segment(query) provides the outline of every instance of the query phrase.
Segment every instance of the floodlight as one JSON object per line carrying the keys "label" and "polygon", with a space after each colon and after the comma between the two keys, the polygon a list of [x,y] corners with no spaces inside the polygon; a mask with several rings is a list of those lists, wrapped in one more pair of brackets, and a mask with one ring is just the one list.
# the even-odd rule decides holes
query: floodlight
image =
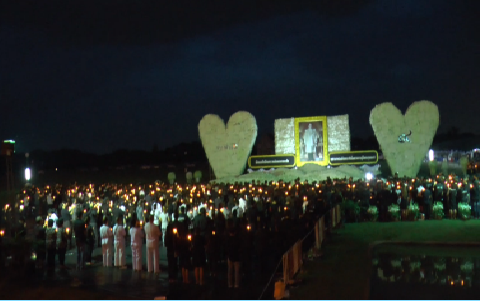
{"label": "floodlight", "polygon": [[31,179],[31,173],[30,168],[26,168],[25,171],[25,180],[28,181]]}
{"label": "floodlight", "polygon": [[366,173],[366,175],[365,176],[368,181],[371,181],[373,178],[373,174],[371,173]]}
{"label": "floodlight", "polygon": [[429,156],[429,160],[430,162],[434,161],[434,151],[431,149],[430,149],[428,154]]}

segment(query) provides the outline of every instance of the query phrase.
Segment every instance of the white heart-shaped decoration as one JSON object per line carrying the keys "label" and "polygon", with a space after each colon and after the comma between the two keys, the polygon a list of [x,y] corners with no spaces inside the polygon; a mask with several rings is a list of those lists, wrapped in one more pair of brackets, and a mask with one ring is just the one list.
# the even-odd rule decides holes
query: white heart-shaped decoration
{"label": "white heart-shaped decoration", "polygon": [[237,176],[243,173],[249,156],[256,139],[257,133],[257,126],[255,117],[251,114],[243,111],[239,111],[232,115],[226,126],[222,119],[217,115],[209,114],[203,117],[198,126],[199,135],[207,157],[217,179],[233,176]]}
{"label": "white heart-shaped decoration", "polygon": [[[397,172],[399,176],[415,177],[419,171],[421,165],[432,143],[435,134],[439,125],[439,114],[438,107],[433,103],[425,100],[412,103],[403,116],[402,112],[391,103],[383,103],[377,106],[371,111],[369,120],[377,139],[382,152],[388,163],[393,174]],[[408,135],[409,141],[399,143],[399,137],[403,134]]]}

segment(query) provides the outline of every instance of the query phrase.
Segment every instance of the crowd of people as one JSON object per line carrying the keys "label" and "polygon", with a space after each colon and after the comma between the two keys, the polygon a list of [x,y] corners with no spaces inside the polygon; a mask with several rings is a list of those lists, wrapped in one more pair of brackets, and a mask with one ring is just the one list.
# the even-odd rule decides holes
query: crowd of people
{"label": "crowd of people", "polygon": [[[109,184],[97,185],[46,186],[41,188],[32,186],[27,187],[19,197],[18,206],[4,207],[5,218],[15,212],[20,215],[20,224],[30,218],[35,218],[37,223],[34,230],[35,246],[38,267],[43,268],[45,258],[48,268],[55,268],[57,259],[62,269],[65,265],[65,254],[68,246],[76,246],[77,268],[82,269],[92,262],[92,252],[97,247],[101,247],[104,267],[114,266],[126,269],[126,248],[130,246],[132,253],[132,270],[142,271],[142,255],[147,256],[147,272],[159,273],[159,247],[167,247],[168,274],[170,282],[181,281],[188,284],[194,278],[196,284],[204,285],[206,273],[213,276],[221,272],[220,268],[225,261],[227,265],[229,287],[240,287],[240,265],[244,274],[261,275],[272,271],[284,252],[297,241],[305,237],[304,252],[314,244],[314,235],[308,235],[319,218],[334,206],[349,200],[359,203],[362,208],[378,206],[380,221],[387,221],[386,213],[388,205],[397,204],[405,209],[411,203],[418,203],[429,220],[433,202],[443,202],[445,210],[456,208],[458,203],[465,202],[471,204],[473,218],[479,218],[479,182],[476,177],[463,179],[453,176],[430,179],[417,178],[409,179],[395,177],[385,180],[355,181],[351,179],[330,179],[326,181],[309,183],[298,180],[293,183],[276,182],[266,183],[255,181],[250,183],[170,185],[161,183],[129,185]],[[141,249],[145,242],[145,253]],[[328,225],[330,216],[326,215]]]}

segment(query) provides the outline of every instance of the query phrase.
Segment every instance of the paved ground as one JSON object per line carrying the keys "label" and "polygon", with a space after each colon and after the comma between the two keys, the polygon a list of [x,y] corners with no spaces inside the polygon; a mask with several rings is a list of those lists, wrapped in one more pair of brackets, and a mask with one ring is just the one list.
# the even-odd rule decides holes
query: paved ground
{"label": "paved ground", "polygon": [[[107,268],[102,267],[101,247],[94,250],[94,263],[81,271],[75,270],[76,260],[76,250],[67,251],[66,262],[67,270],[60,270],[58,266],[55,272],[33,270],[22,271],[6,269],[7,275],[3,274],[1,288],[10,287],[4,298],[23,299],[118,299],[152,299],[156,297],[165,296],[169,299],[258,299],[272,272],[250,274],[245,270],[240,289],[227,289],[227,268],[224,263],[220,265],[218,277],[210,277],[206,270],[206,285],[198,286],[191,284],[186,285],[181,283],[169,284],[167,270],[167,263],[166,248],[161,247],[159,251],[160,259],[160,274],[155,274],[146,272],[145,244],[143,250],[143,272],[134,272],[131,268],[131,247],[126,248],[127,269],[120,269],[115,267]],[[264,297],[273,298],[273,283]],[[40,292],[33,295],[26,295],[25,288],[30,292]],[[191,282],[195,283],[195,276],[191,273]]]}

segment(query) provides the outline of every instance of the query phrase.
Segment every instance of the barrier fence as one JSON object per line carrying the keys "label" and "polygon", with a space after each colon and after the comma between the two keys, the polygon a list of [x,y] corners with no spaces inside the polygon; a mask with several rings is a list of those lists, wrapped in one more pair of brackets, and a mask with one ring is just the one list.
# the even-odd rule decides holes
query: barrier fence
{"label": "barrier fence", "polygon": [[[340,226],[341,224],[341,211],[339,203],[317,221],[316,222],[314,228],[302,239],[296,242],[283,256],[281,261],[283,266],[283,280],[276,282],[275,287],[274,296],[277,300],[285,297],[285,288],[286,286],[294,283],[295,278],[302,268],[304,264],[304,259],[308,252],[313,249],[318,252],[320,251],[322,244],[326,237],[328,231]],[[311,234],[315,235],[313,241],[306,240]],[[329,215],[331,222],[326,225],[326,216]]]}

